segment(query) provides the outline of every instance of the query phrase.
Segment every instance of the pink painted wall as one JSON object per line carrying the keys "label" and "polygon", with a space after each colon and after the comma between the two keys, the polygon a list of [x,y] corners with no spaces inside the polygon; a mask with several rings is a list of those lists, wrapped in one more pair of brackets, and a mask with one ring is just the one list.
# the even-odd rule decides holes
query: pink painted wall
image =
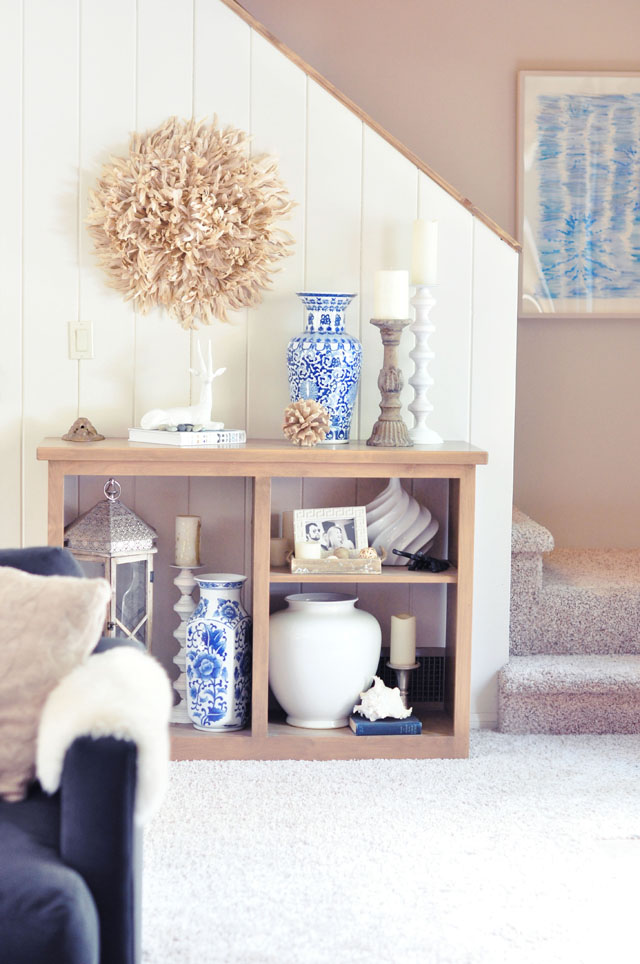
{"label": "pink painted wall", "polygon": [[[519,69],[639,69],[640,0],[277,0],[242,0],[242,5],[279,38],[509,232],[515,235],[516,76]],[[526,320],[519,321],[516,420],[515,501],[524,510],[551,529],[559,546],[640,546],[640,319],[584,319],[570,321]]]}

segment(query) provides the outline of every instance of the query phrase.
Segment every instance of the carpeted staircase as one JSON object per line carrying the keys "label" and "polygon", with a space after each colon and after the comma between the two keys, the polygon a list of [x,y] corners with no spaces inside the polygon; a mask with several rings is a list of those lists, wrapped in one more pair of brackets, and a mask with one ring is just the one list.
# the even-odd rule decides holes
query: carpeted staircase
{"label": "carpeted staircase", "polygon": [[499,730],[505,733],[640,733],[640,550],[615,550],[555,549],[551,533],[514,507],[512,529],[512,560],[510,661],[499,673]]}

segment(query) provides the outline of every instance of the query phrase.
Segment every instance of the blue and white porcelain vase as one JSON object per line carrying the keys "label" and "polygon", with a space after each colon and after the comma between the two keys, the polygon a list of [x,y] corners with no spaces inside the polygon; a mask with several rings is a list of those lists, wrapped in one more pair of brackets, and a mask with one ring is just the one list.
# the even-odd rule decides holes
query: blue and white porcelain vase
{"label": "blue and white porcelain vase", "polygon": [[305,307],[306,317],[305,332],[290,339],[287,351],[287,363],[291,402],[295,402],[302,398],[312,398],[326,407],[330,415],[330,429],[325,438],[324,443],[337,443],[348,442],[352,412],[356,398],[361,370],[362,346],[358,339],[344,330],[344,313],[355,294],[297,292]]}
{"label": "blue and white porcelain vase", "polygon": [[211,573],[194,576],[200,588],[199,603],[187,623],[185,648],[187,684],[187,710],[194,727],[205,731],[241,729],[248,723],[250,702],[251,660],[250,618],[241,603],[240,593],[247,576],[227,573]]}

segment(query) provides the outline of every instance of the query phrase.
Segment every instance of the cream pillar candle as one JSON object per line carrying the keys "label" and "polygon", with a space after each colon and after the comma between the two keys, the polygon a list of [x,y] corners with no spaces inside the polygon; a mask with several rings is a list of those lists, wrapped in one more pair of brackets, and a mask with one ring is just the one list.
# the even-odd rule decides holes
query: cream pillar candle
{"label": "cream pillar candle", "polygon": [[390,663],[399,666],[409,666],[416,663],[416,617],[408,613],[391,615]]}
{"label": "cream pillar candle", "polygon": [[429,286],[437,283],[438,261],[438,221],[414,220],[413,232],[411,278],[411,284]]}
{"label": "cream pillar candle", "polygon": [[201,521],[199,516],[177,515],[175,525],[175,565],[183,567],[195,567],[200,565],[200,535]]}
{"label": "cream pillar candle", "polygon": [[314,543],[295,541],[295,554],[296,559],[318,559],[322,558],[322,547],[320,543]]}
{"label": "cream pillar candle", "polygon": [[374,309],[373,318],[378,319],[395,319],[400,320],[409,318],[408,289],[408,270],[382,270],[376,272],[374,276]]}

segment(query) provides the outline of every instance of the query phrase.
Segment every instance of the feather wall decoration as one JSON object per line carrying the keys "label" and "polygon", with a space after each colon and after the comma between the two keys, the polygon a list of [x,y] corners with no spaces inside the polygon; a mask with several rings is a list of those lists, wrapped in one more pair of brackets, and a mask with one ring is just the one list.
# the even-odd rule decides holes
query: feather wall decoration
{"label": "feather wall decoration", "polygon": [[227,311],[260,304],[262,290],[270,285],[277,262],[290,253],[291,236],[276,225],[294,207],[278,174],[277,160],[270,155],[248,156],[248,134],[231,127],[220,129],[215,115],[212,123],[173,117],[152,131],[132,134],[128,156],[112,158],[103,168],[96,189],[90,192],[88,227],[100,263],[111,285],[144,314],[153,306],[164,306],[184,329],[197,328],[199,323],[209,324],[216,318],[227,323]]}

